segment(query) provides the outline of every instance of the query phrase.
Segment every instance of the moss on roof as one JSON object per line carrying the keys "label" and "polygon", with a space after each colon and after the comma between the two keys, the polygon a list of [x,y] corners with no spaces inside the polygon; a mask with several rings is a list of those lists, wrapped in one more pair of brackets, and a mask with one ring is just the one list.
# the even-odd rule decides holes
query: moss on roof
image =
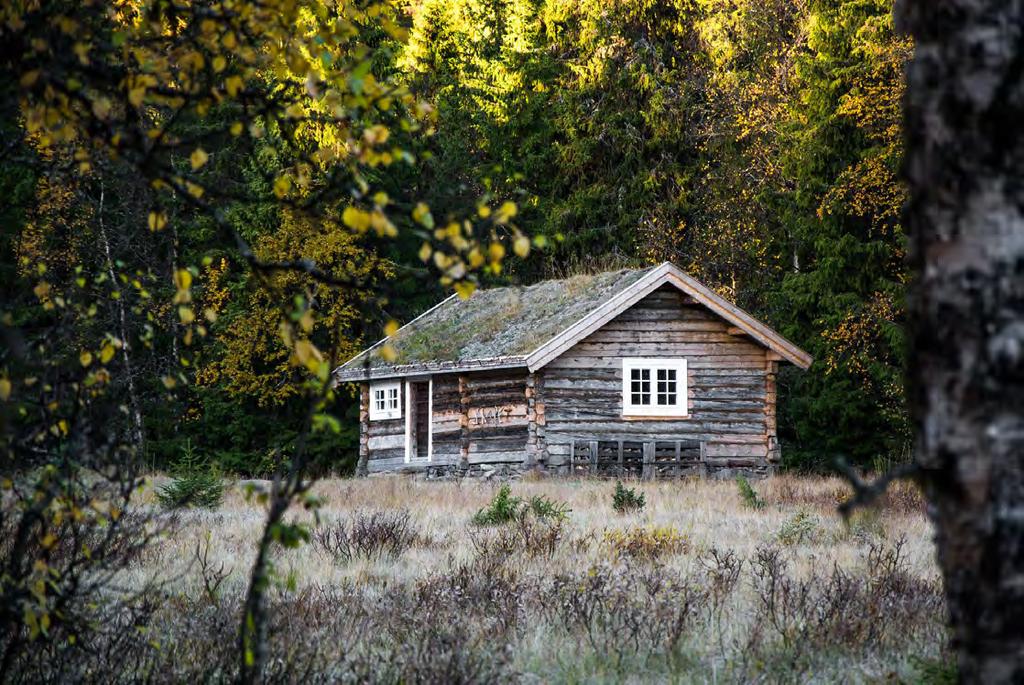
{"label": "moss on roof", "polygon": [[613,295],[642,277],[650,269],[639,269],[575,276],[565,279],[544,281],[534,285],[478,290],[467,301],[454,296],[400,329],[390,341],[397,356],[392,362],[386,362],[370,350],[371,360],[360,355],[343,366],[342,371],[368,362],[372,368],[448,362],[457,364],[466,361],[525,356],[585,316]]}

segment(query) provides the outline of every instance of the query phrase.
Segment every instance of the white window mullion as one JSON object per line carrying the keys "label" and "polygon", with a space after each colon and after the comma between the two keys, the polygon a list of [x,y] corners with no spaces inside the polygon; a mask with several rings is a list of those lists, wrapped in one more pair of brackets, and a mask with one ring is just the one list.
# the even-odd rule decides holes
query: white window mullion
{"label": "white window mullion", "polygon": [[411,382],[405,381],[405,463],[410,462],[412,457],[412,414],[411,391]]}

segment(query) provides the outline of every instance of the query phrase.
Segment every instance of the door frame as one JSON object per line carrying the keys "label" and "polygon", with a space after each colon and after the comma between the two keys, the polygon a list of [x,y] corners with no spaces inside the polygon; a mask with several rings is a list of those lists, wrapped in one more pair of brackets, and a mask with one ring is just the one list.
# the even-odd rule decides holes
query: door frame
{"label": "door frame", "polygon": [[[405,385],[405,463],[432,461],[433,451],[433,380],[432,376],[425,379],[413,380],[406,379]],[[415,425],[413,418],[413,384],[427,382],[428,390],[427,410],[428,414],[427,423],[427,455],[425,459],[413,455],[412,442],[412,435]]]}

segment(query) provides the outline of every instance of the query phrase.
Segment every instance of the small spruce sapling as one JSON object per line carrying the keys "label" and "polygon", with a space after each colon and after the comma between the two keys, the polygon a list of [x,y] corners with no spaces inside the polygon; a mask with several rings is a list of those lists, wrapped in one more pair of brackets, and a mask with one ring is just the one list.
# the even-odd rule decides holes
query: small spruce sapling
{"label": "small spruce sapling", "polygon": [[641,493],[638,494],[634,488],[628,488],[623,485],[621,481],[617,481],[613,497],[613,509],[617,512],[621,514],[632,512],[637,512],[643,510],[646,504],[645,494]]}
{"label": "small spruce sapling", "polygon": [[188,440],[184,445],[181,457],[171,470],[175,477],[172,482],[158,491],[157,496],[162,505],[169,509],[193,506],[214,509],[219,506],[223,498],[223,482],[219,470],[199,454]]}
{"label": "small spruce sapling", "polygon": [[565,503],[558,502],[542,495],[537,495],[527,500],[513,496],[509,485],[502,485],[489,505],[479,510],[472,518],[472,523],[479,526],[500,525],[530,515],[541,521],[551,519],[560,521],[566,519],[570,510]]}
{"label": "small spruce sapling", "polygon": [[756,491],[744,476],[737,476],[736,481],[738,490],[742,501],[745,506],[754,509],[760,509],[764,508],[765,504]]}

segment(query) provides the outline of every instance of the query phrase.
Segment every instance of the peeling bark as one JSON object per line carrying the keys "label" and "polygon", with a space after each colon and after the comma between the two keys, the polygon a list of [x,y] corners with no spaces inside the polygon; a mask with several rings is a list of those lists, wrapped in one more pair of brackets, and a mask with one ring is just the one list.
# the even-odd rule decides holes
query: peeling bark
{"label": "peeling bark", "polygon": [[917,433],[917,457],[936,529],[939,563],[942,570],[961,678],[967,682],[1024,682],[1024,3],[1020,0],[905,0],[898,10],[901,23],[915,38],[916,54],[909,68],[905,108],[907,136],[906,176],[911,194],[904,218],[911,237],[910,254],[917,277],[911,291],[910,401]]}

